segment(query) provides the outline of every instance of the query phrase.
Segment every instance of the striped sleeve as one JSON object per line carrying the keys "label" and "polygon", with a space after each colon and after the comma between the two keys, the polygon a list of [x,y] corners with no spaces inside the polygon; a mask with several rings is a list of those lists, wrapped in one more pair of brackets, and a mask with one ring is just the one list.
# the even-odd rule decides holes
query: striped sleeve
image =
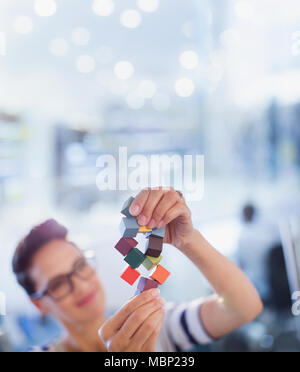
{"label": "striped sleeve", "polygon": [[175,304],[177,303],[167,303],[165,307],[165,316],[163,324],[156,347],[156,351],[165,352],[174,352],[187,351],[192,349],[198,345],[206,345],[212,343],[214,340],[207,334],[199,316],[200,308],[205,301],[205,299],[201,298],[190,302]]}

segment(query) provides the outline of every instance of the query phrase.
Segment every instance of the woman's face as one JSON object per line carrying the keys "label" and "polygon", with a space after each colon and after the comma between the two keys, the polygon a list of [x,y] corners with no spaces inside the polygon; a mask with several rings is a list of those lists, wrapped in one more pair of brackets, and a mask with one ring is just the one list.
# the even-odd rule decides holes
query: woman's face
{"label": "woman's face", "polygon": [[[43,313],[50,313],[60,321],[65,324],[84,325],[101,318],[105,315],[106,301],[104,290],[96,273],[91,266],[85,266],[81,252],[73,245],[63,240],[54,240],[45,245],[35,256],[29,273],[35,284],[37,292],[42,292],[50,286],[51,291],[41,299],[35,302]],[[71,280],[73,285],[68,292],[68,282],[64,276],[76,271],[78,274],[72,275]]]}

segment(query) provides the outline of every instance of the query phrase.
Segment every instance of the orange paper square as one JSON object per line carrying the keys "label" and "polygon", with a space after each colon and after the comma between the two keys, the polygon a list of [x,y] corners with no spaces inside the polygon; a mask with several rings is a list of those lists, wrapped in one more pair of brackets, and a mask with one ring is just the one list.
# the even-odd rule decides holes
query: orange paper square
{"label": "orange paper square", "polygon": [[152,229],[150,229],[146,226],[140,226],[139,229],[139,233],[143,233],[152,232]]}
{"label": "orange paper square", "polygon": [[170,274],[170,272],[166,270],[163,266],[159,265],[152,271],[150,277],[156,281],[160,284],[162,285],[166,281]]}
{"label": "orange paper square", "polygon": [[121,276],[122,279],[128,283],[128,284],[133,285],[139,277],[140,275],[140,273],[136,270],[132,268],[129,266],[124,272]]}

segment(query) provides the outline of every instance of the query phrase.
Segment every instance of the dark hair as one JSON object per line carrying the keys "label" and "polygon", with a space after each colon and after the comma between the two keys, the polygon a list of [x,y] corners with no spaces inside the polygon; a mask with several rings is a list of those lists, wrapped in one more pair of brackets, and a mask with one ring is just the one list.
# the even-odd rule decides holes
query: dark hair
{"label": "dark hair", "polygon": [[24,238],[21,241],[18,245],[14,255],[12,264],[13,270],[17,278],[18,282],[25,290],[30,297],[36,292],[35,284],[28,273],[35,255],[43,246],[53,240],[60,239],[66,240],[68,231],[65,227],[59,224],[54,219],[44,222],[44,223],[33,228],[29,234]]}
{"label": "dark hair", "polygon": [[243,214],[243,220],[247,223],[253,222],[256,216],[256,209],[254,205],[251,204],[247,204],[243,209],[242,216]]}

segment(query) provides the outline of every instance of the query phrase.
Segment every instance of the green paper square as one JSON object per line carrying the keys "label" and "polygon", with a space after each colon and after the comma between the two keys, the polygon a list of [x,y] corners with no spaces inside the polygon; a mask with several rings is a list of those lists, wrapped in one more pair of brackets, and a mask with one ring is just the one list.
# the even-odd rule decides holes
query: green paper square
{"label": "green paper square", "polygon": [[125,260],[131,267],[135,269],[137,268],[145,261],[146,257],[139,249],[135,248],[133,248],[128,254],[125,258]]}

